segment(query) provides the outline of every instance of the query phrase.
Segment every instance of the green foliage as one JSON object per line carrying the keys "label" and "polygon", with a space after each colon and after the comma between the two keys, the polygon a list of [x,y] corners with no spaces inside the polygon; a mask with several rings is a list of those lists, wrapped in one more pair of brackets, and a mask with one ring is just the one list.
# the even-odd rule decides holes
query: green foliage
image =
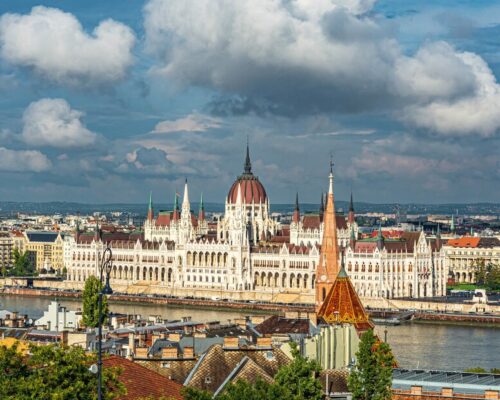
{"label": "green foliage", "polygon": [[[217,396],[215,400],[238,400],[242,399],[249,400],[319,400],[323,398],[321,384],[317,377],[320,371],[318,364],[305,358],[300,355],[294,342],[292,345],[292,353],[295,357],[289,365],[282,366],[278,371],[272,384],[258,378],[254,384],[243,380],[239,380],[227,386],[222,393]],[[184,388],[183,393],[185,400],[208,400],[212,398],[211,393],[192,388]]]}
{"label": "green foliage", "polygon": [[500,374],[500,369],[496,368],[492,368],[489,372],[485,369],[480,367],[475,367],[467,369],[466,368],[465,372],[474,373],[485,373]]}
{"label": "green foliage", "polygon": [[36,275],[36,270],[35,272],[34,267],[31,263],[28,252],[21,253],[16,247],[13,251],[14,262],[13,267],[6,273],[11,276],[29,276]]}
{"label": "green foliage", "polygon": [[474,373],[487,373],[487,372],[484,368],[478,367],[475,367],[467,369],[466,368],[465,372]]}
{"label": "green foliage", "polygon": [[356,364],[349,377],[348,386],[353,395],[353,399],[358,400],[387,400],[391,398],[392,375],[392,369],[395,361],[390,348],[388,344],[379,342],[372,330],[369,330],[362,335],[360,343],[359,350],[356,355],[357,359]]}
{"label": "green foliage", "polygon": [[500,265],[491,263],[486,264],[484,259],[479,259],[481,260],[476,261],[474,265],[475,269],[476,283],[481,286],[489,290],[496,291],[500,290]]}
{"label": "green foliage", "polygon": [[322,398],[322,391],[321,384],[317,377],[320,371],[320,367],[315,361],[309,360],[302,356],[300,354],[295,343],[291,342],[294,359],[291,363],[280,368],[275,377],[275,384],[286,392],[284,399],[288,399],[299,400],[303,399],[318,400]]}
{"label": "green foliage", "polygon": [[184,400],[212,400],[212,394],[209,392],[194,388],[185,386],[181,390],[181,392],[184,398]]}
{"label": "green foliage", "polygon": [[[16,345],[9,349],[4,346],[0,346],[0,399],[5,400],[33,400],[37,399],[56,400],[95,400],[97,396],[97,376],[88,370],[89,366],[95,362],[95,357],[86,355],[82,348],[54,345],[44,346],[31,345],[29,349],[30,356],[23,356],[18,350]],[[114,400],[125,393],[125,389],[118,379],[119,370],[104,368],[103,372],[104,400]]]}
{"label": "green foliage", "polygon": [[[103,286],[97,277],[92,275],[86,280],[82,298],[83,305],[82,318],[82,323],[88,327],[97,327],[99,319],[98,316],[98,304],[99,294]],[[103,296],[102,303],[102,322],[104,323],[107,319],[109,310],[106,296]]]}

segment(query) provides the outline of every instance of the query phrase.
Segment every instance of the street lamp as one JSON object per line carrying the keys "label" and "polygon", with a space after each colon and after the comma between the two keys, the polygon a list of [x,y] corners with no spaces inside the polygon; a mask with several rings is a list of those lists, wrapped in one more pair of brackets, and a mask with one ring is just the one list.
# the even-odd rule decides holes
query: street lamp
{"label": "street lamp", "polygon": [[109,295],[113,292],[110,286],[110,275],[112,267],[112,251],[108,246],[104,252],[99,271],[100,288],[103,283],[103,274],[105,274],[105,286],[99,291],[98,300],[98,360],[97,364],[98,370],[98,400],[102,400],[102,321],[102,303],[103,295]]}

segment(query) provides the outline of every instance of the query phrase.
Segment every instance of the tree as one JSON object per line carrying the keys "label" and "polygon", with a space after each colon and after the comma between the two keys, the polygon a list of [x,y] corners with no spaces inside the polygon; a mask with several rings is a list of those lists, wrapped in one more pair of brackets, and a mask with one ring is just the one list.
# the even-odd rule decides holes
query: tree
{"label": "tree", "polygon": [[[25,356],[20,353],[16,345],[8,349],[4,346],[0,346],[0,399],[5,400],[21,400],[36,399],[59,400],[95,400],[97,396],[97,376],[89,371],[89,366],[95,362],[95,356],[88,356],[81,347],[69,347],[56,344],[45,346],[29,345],[29,356]],[[118,380],[119,370],[115,368],[103,368],[104,398],[108,400],[114,400],[125,393],[125,388]]]}
{"label": "tree", "polygon": [[[97,277],[92,275],[86,280],[83,295],[83,300],[82,323],[88,327],[98,327],[98,302],[99,294],[103,286]],[[107,320],[109,310],[106,296],[103,296],[102,303],[102,324]]]}
{"label": "tree", "polygon": [[317,378],[321,369],[316,361],[309,360],[301,355],[295,342],[290,342],[293,358],[291,363],[280,368],[275,377],[275,383],[280,389],[285,391],[283,399],[288,399],[299,400],[303,399],[314,400],[319,400],[323,398],[321,383]]}
{"label": "tree", "polygon": [[395,361],[390,348],[387,343],[380,342],[371,329],[362,335],[360,343],[359,350],[356,355],[357,360],[356,364],[349,377],[348,386],[353,395],[353,399],[358,400],[386,400],[391,398],[392,374],[392,369]]}
{"label": "tree", "polygon": [[21,253],[16,247],[13,251],[14,262],[12,268],[10,271],[10,275],[17,276],[28,276],[36,274],[29,258],[29,253],[27,252]]}

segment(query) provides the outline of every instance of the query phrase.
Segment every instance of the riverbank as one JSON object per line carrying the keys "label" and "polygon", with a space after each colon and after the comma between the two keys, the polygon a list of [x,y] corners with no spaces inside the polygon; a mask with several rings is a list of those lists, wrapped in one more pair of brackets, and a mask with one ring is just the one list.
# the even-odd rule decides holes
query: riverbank
{"label": "riverbank", "polygon": [[[261,314],[274,314],[309,317],[314,314],[314,305],[257,302],[249,301],[243,301],[170,297],[163,297],[151,295],[132,295],[116,294],[109,297],[110,304],[131,304],[140,305],[148,304],[160,306],[188,307],[211,310],[219,310],[243,312]],[[402,322],[409,319],[423,323],[466,325],[477,325],[500,328],[500,316],[480,314],[470,314],[427,312],[401,312],[385,309],[366,309],[372,318],[388,318],[392,319],[402,317]],[[0,289],[0,295],[9,295],[27,297],[47,297],[63,299],[80,299],[83,293],[79,291],[73,291],[27,288],[19,288],[5,287]]]}
{"label": "riverbank", "polygon": [[[134,295],[120,295],[112,295],[107,298],[110,303],[128,303],[141,304],[168,305],[186,307],[190,306],[199,308],[216,309],[229,309],[272,314],[299,313],[313,313],[315,308],[311,305],[303,305],[287,304],[248,302],[215,300],[211,299],[188,298],[168,297],[159,297],[151,295],[144,296]],[[53,290],[24,288],[0,288],[0,295],[11,295],[29,297],[46,297],[69,298],[78,299],[82,297],[82,292],[76,291]]]}

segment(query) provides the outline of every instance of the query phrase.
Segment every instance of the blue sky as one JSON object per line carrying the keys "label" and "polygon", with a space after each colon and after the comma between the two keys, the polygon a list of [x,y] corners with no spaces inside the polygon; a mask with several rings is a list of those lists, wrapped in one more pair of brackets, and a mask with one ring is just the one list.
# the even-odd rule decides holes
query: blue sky
{"label": "blue sky", "polygon": [[304,201],[315,202],[326,187],[330,152],[336,161],[336,198],[347,199],[351,188],[359,202],[460,202],[497,201],[500,197],[500,3],[493,1],[243,0],[237,2],[225,0],[71,1],[15,1],[0,2],[0,199],[22,201],[146,202],[151,189],[156,203],[169,203],[187,176],[193,198],[203,192],[205,201],[222,202],[235,177],[242,171],[245,142],[249,139],[254,170],[266,187],[272,203],[292,202],[297,190]]}

